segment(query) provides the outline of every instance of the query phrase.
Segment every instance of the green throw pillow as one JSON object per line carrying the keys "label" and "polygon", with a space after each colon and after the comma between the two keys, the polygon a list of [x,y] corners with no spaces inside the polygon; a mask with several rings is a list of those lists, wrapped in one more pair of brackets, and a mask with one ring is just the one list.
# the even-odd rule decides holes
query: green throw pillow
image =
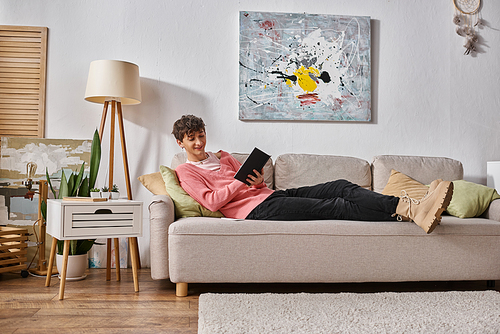
{"label": "green throw pillow", "polygon": [[185,192],[179,184],[175,171],[165,166],[160,166],[160,171],[164,181],[167,192],[174,202],[175,212],[176,219],[188,217],[198,217],[202,216],[207,217],[215,217],[219,218],[224,216],[218,211],[214,212],[207,209],[200,204]]}
{"label": "green throw pillow", "polygon": [[483,214],[490,204],[491,201],[500,198],[500,196],[495,189],[482,185],[462,180],[453,181],[454,189],[452,199],[447,209],[447,212],[452,215],[461,218],[468,218],[477,217]]}

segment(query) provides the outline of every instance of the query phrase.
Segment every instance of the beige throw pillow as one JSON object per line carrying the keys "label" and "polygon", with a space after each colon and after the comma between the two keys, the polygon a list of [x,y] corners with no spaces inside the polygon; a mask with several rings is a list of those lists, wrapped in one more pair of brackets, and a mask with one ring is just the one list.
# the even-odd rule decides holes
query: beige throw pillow
{"label": "beige throw pillow", "polygon": [[426,193],[428,191],[429,187],[423,184],[400,172],[393,169],[386,185],[381,194],[390,195],[400,197],[402,190],[405,190],[409,197],[417,199],[421,199]]}
{"label": "beige throw pillow", "polygon": [[157,173],[146,174],[138,177],[138,179],[149,191],[155,195],[168,195],[163,178],[160,172],[155,172]]}

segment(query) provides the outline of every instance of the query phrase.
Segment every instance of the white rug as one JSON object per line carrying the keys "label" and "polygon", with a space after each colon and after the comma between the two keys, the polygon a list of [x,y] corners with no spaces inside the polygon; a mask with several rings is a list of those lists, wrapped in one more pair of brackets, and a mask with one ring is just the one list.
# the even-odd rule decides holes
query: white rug
{"label": "white rug", "polygon": [[500,293],[495,291],[483,291],[461,292],[371,293],[363,294],[354,293],[322,294],[301,293],[297,294],[201,294],[199,301],[199,312],[198,333],[319,333],[500,333]]}

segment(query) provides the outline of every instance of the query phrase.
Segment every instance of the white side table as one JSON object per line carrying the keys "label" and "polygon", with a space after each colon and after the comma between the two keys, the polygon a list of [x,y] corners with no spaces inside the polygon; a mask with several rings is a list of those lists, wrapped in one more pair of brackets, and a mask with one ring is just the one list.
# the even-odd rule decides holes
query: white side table
{"label": "white side table", "polygon": [[48,199],[47,204],[47,231],[53,238],[46,281],[46,286],[50,286],[50,280],[52,272],[52,267],[55,255],[57,240],[64,240],[63,261],[59,299],[64,299],[64,293],[70,240],[89,239],[95,239],[99,237],[113,238],[128,237],[131,256],[135,292],[139,292],[138,272],[139,255],[135,244],[138,237],[142,235],[142,202],[129,200],[111,200],[104,202],[70,201],[66,201],[59,199]]}

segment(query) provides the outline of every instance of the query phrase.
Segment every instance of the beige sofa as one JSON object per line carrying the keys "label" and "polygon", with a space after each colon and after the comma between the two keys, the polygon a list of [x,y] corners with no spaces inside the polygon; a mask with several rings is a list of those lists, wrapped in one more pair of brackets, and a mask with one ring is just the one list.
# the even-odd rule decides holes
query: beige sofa
{"label": "beige sofa", "polygon": [[[177,295],[187,295],[187,283],[260,282],[384,282],[401,281],[488,280],[490,285],[500,277],[500,200],[494,200],[481,218],[460,219],[446,214],[432,234],[426,235],[421,228],[410,222],[369,222],[336,220],[328,221],[258,221],[195,217],[174,220],[173,201],[167,196],[155,194],[149,206],[151,230],[151,274],[153,279],[169,279],[177,285]],[[325,155],[285,154],[277,158],[273,167],[270,161],[266,167],[266,183],[275,189],[283,189],[318,183],[342,178],[381,193],[393,168],[425,184],[435,179],[458,180],[463,178],[463,168],[460,162],[449,158],[405,156],[376,156],[372,163],[357,158]],[[181,153],[173,158],[172,168],[185,161]],[[234,155],[242,162],[246,155]]]}

